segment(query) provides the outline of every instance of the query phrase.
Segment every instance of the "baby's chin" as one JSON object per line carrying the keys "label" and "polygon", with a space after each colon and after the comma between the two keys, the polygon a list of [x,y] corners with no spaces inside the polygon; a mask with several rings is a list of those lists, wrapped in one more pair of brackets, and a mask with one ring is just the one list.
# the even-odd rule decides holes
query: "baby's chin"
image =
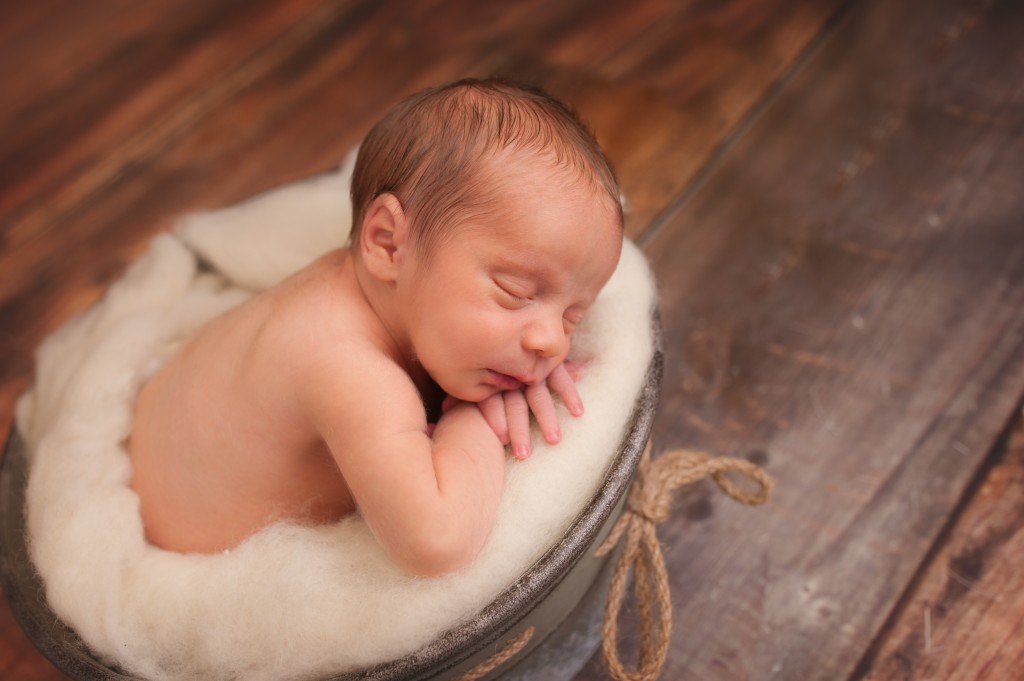
{"label": "baby's chin", "polygon": [[448,386],[438,383],[447,396],[448,395],[462,401],[476,403],[481,402],[502,391],[499,387],[486,384],[478,384],[473,386],[459,385]]}
{"label": "baby's chin", "polygon": [[503,391],[502,386],[493,384],[490,374],[487,370],[473,371],[451,372],[447,375],[443,372],[435,372],[426,367],[429,376],[445,395],[458,400],[466,402],[479,403]]}

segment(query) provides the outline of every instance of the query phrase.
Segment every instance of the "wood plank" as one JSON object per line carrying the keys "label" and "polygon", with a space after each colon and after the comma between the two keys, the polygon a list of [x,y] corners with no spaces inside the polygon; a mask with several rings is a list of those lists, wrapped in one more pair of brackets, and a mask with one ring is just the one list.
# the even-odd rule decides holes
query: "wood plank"
{"label": "wood plank", "polygon": [[24,633],[18,626],[4,599],[0,608],[0,678],[21,681],[58,681],[68,678],[49,663],[33,646]]}
{"label": "wood plank", "polygon": [[[0,176],[16,178],[0,194],[0,271],[0,329],[18,329],[0,337],[0,429],[7,430],[13,398],[29,384],[32,348],[62,320],[93,302],[155,231],[165,228],[174,216],[198,208],[226,205],[258,191],[333,166],[389,104],[421,86],[462,76],[515,71],[521,54],[538,45],[536,36],[585,36],[589,26],[576,27],[573,17],[588,16],[594,5],[577,1],[554,13],[542,11],[537,0],[498,12],[482,3],[423,4],[410,7],[404,3],[334,3],[326,5],[292,0],[253,4],[234,23],[229,12],[210,17],[200,13],[209,3],[198,3],[179,17],[179,6],[147,2],[145,13],[105,26],[106,57],[83,62],[77,80],[68,74],[43,91],[21,90],[31,104],[16,107],[7,125],[32,125],[32,136],[10,135],[18,155],[0,156]],[[716,147],[727,128],[710,135],[704,119],[721,111],[674,112],[666,95],[651,87],[619,83],[554,64],[533,71],[542,83],[555,85],[591,118],[610,147],[634,206],[630,229],[636,235],[650,216],[664,208]],[[729,121],[739,120],[805,44],[762,39],[735,47],[760,79],[738,81],[735,71],[724,72],[717,82],[729,94]],[[813,3],[819,10],[798,15],[807,24],[796,32],[788,13],[762,27],[761,35],[812,35],[835,3]],[[644,10],[602,58],[607,59],[622,45],[639,40],[673,8],[648,0]],[[69,29],[38,35],[24,46],[24,62],[59,50]],[[79,125],[76,134],[60,138],[60,127],[71,115],[65,107],[89,110],[93,125]],[[635,7],[608,2],[600,17],[632,17]],[[678,28],[708,9],[693,8],[671,20]],[[24,122],[35,109],[52,110],[44,123]],[[556,40],[552,48],[564,61],[572,51]],[[92,30],[103,22],[77,19]],[[577,63],[596,58],[594,46]],[[26,159],[33,172],[24,172],[18,158]],[[702,61],[706,71],[715,72],[715,62]],[[53,134],[63,142],[43,142]],[[595,45],[593,37],[575,41]],[[716,32],[730,33],[725,23]]]}
{"label": "wood plank", "polygon": [[631,208],[627,218],[627,232],[635,238],[679,195],[741,121],[758,104],[814,40],[842,3],[838,2],[775,0],[755,2],[735,1],[718,3],[677,3],[643,2],[627,6],[610,1],[586,6],[588,11],[576,12],[574,29],[557,33],[536,31],[524,43],[523,49],[498,70],[537,81],[584,112],[615,165]]}
{"label": "wood plank", "polygon": [[1006,446],[983,481],[969,507],[956,522],[912,592],[876,654],[857,677],[869,681],[976,681],[1017,678],[1024,667],[1024,573],[1019,569],[1024,559],[1024,420],[1018,420]]}
{"label": "wood plank", "polygon": [[[48,331],[95,300],[152,235],[184,211],[229,204],[262,189],[331,167],[391,103],[419,87],[457,77],[502,72],[533,76],[581,109],[607,145],[634,205],[629,230],[638,235],[653,216],[670,204],[738,123],[802,52],[838,3],[807,0],[733,0],[728,6],[643,0],[631,4],[577,0],[553,6],[533,0],[496,9],[487,3],[316,3],[305,0],[212,3],[105,0],[96,4],[10,3],[0,9],[0,61],[20,66],[0,73],[6,95],[0,110],[0,310],[0,433],[10,426],[13,401],[31,379],[31,351]],[[15,678],[63,678],[27,644],[4,605],[0,605],[0,676]],[[705,52],[726,43],[732,52],[728,60]],[[677,46],[683,33],[692,44],[685,51]],[[690,84],[700,74],[699,93]]]}
{"label": "wood plank", "polygon": [[[72,173],[102,181],[109,178],[104,170],[112,154],[117,164],[125,161],[104,144],[125,129],[141,127],[167,116],[167,110],[197,90],[199,83],[217,78],[226,70],[238,70],[246,59],[220,37],[229,22],[236,38],[258,47],[293,19],[297,2],[269,4],[265,3],[198,3],[198,7],[163,7],[163,12],[145,17],[151,32],[142,40],[128,30],[115,49],[103,50],[93,63],[76,64],[75,79],[59,83],[40,93],[26,91],[27,102],[4,121],[5,134],[0,142],[0,172],[5,190],[0,197],[0,212],[14,223],[5,228],[6,245],[15,246],[53,224],[58,207],[79,199],[95,187],[85,183],[75,192],[64,191],[51,195]],[[52,201],[40,202],[39,196],[50,196]],[[95,166],[90,172],[83,172],[83,166]]]}
{"label": "wood plank", "polygon": [[[654,436],[660,448],[687,446],[763,460],[778,482],[776,498],[763,510],[751,511],[714,496],[706,486],[691,492],[680,503],[689,513],[665,524],[661,534],[670,568],[676,622],[665,679],[848,679],[889,616],[1018,403],[1024,390],[1024,241],[1021,230],[1024,175],[1024,9],[1018,3],[960,0],[900,2],[867,1],[854,8],[827,43],[713,171],[706,183],[646,246],[660,284],[666,343],[666,387]],[[600,666],[593,662],[578,679],[602,678]]]}

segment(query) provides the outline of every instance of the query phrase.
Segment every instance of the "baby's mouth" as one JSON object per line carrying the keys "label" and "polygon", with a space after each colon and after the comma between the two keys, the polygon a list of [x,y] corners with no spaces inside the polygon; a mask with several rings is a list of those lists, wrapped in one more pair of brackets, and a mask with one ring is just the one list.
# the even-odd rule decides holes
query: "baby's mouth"
{"label": "baby's mouth", "polygon": [[497,387],[503,390],[513,390],[518,389],[524,386],[524,382],[513,376],[492,370],[487,370],[489,381]]}

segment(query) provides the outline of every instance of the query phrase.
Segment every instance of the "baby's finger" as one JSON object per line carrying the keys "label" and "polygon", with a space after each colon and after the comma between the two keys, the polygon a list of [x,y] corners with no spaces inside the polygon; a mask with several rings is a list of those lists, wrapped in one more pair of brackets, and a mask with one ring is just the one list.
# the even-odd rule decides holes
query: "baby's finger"
{"label": "baby's finger", "polygon": [[562,400],[571,414],[577,417],[582,415],[584,410],[582,400],[575,386],[575,380],[564,364],[557,367],[552,372],[547,379],[548,385]]}
{"label": "baby's finger", "polygon": [[509,444],[510,440],[504,402],[501,394],[498,393],[476,404],[485,419],[503,445]]}
{"label": "baby's finger", "polygon": [[516,390],[503,393],[507,422],[508,431],[513,455],[519,459],[527,459],[531,453],[529,427],[529,408],[525,397],[521,391]]}
{"label": "baby's finger", "polygon": [[553,400],[547,385],[543,382],[536,385],[529,386],[526,390],[526,398],[530,408],[536,418],[545,440],[550,444],[555,444],[561,440],[561,433],[558,422],[557,414]]}

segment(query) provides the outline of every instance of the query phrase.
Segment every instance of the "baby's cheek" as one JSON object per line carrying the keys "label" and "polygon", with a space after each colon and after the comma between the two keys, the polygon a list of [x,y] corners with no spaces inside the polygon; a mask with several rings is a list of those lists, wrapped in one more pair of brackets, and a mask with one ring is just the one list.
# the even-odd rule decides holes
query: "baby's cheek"
{"label": "baby's cheek", "polygon": [[519,329],[501,314],[486,313],[477,316],[464,325],[462,334],[465,344],[472,348],[483,349],[500,347],[518,342],[520,333]]}

